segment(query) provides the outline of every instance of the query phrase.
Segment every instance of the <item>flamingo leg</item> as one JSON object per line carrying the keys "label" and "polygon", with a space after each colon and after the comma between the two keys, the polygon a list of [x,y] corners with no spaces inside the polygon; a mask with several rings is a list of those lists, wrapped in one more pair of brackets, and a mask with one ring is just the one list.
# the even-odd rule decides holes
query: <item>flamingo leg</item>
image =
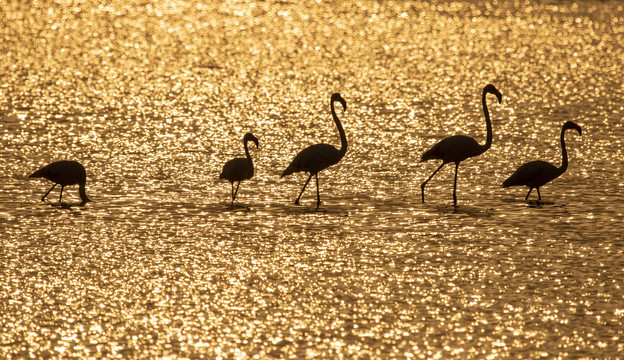
{"label": "flamingo leg", "polygon": [[59,203],[63,204],[62,203],[62,194],[64,189],[64,185],[61,185],[61,189],[59,199]]}
{"label": "flamingo leg", "polygon": [[234,182],[231,182],[231,206],[233,206],[234,196]]}
{"label": "flamingo leg", "polygon": [[303,187],[299,195],[295,201],[294,204],[299,205],[299,201],[303,193],[311,178],[313,174],[311,172]]}
{"label": "flamingo leg", "polygon": [[424,190],[426,185],[433,177],[445,164],[446,163],[442,163],[431,175],[430,177],[421,184],[421,191],[422,201],[424,204]]}
{"label": "flamingo leg", "polygon": [[317,193],[317,207],[318,209],[321,203],[320,198],[319,185],[318,178],[318,174],[315,174],[316,183]]}
{"label": "flamingo leg", "polygon": [[41,201],[45,201],[45,199],[50,192],[54,189],[57,184],[55,183],[45,194],[41,199]]}
{"label": "flamingo leg", "polygon": [[238,181],[236,188],[236,189],[233,196],[232,203],[233,205],[233,202],[235,199],[237,195],[237,194],[241,181]]}
{"label": "flamingo leg", "polygon": [[528,192],[525,198],[525,201],[528,200],[529,196],[533,189],[534,188],[530,187]]}
{"label": "flamingo leg", "polygon": [[537,187],[538,199],[538,201],[541,201],[541,197],[539,189],[539,187]]}
{"label": "flamingo leg", "polygon": [[456,189],[457,182],[458,168],[459,163],[456,163],[455,166],[455,172],[454,181],[453,194],[454,206],[458,205],[457,204]]}

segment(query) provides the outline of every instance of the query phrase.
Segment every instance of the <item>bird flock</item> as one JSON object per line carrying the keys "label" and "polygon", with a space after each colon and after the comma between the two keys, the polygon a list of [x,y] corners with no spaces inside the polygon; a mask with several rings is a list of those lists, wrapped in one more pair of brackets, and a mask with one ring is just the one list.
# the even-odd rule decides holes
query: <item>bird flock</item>
{"label": "bird flock", "polygon": [[[482,88],[482,104],[486,125],[486,142],[482,146],[472,138],[464,135],[454,135],[441,140],[423,154],[420,161],[441,160],[441,164],[421,185],[421,200],[425,202],[425,188],[427,184],[446,163],[455,163],[455,172],[453,188],[453,205],[457,207],[457,195],[456,195],[458,168],[461,161],[480,155],[489,149],[492,143],[492,127],[486,100],[487,93],[496,96],[499,105],[502,101],[502,94],[491,83]],[[331,113],[339,133],[341,142],[340,150],[329,144],[323,143],[312,145],[300,151],[280,175],[284,177],[299,172],[306,172],[308,177],[294,203],[299,206],[301,197],[313,176],[315,177],[317,198],[316,205],[318,209],[321,204],[318,175],[320,171],[338,163],[345,156],[348,146],[346,135],[335,109],[334,102],[342,104],[343,112],[347,111],[347,104],[340,94],[334,93],[330,100]],[[527,201],[533,189],[537,189],[538,201],[541,201],[540,187],[563,174],[567,170],[568,160],[564,134],[569,129],[574,129],[582,136],[581,127],[570,120],[562,126],[560,138],[562,153],[562,165],[558,167],[545,161],[539,160],[528,162],[517,168],[514,173],[501,184],[503,188],[514,186],[527,186],[529,190],[525,198]],[[29,178],[44,178],[55,183],[40,200],[44,201],[48,195],[58,184],[62,185],[58,201],[62,204],[63,187],[70,185],[79,185],[80,206],[92,201],[86,196],[86,172],[84,166],[75,161],[56,161],[32,173]],[[231,184],[231,199],[230,206],[233,206],[242,180],[250,180],[254,175],[254,167],[248,146],[249,140],[259,148],[259,140],[252,133],[246,133],[242,139],[246,157],[229,160],[224,165],[219,178],[228,180]]]}

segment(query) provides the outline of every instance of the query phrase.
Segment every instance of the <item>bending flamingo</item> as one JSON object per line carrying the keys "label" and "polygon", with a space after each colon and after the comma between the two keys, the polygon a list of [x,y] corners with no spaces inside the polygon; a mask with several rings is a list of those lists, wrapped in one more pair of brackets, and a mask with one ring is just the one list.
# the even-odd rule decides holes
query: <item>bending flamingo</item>
{"label": "bending flamingo", "polygon": [[[221,179],[226,179],[231,182],[232,187],[231,194],[232,198],[231,205],[232,206],[237,194],[241,181],[251,179],[254,174],[254,169],[253,162],[248,149],[247,141],[253,141],[258,149],[259,145],[258,140],[252,133],[245,133],[243,140],[246,158],[236,158],[228,161],[224,166],[222,172],[219,177]],[[238,182],[235,191],[234,188],[234,182]]]}
{"label": "bending flamingo", "polygon": [[41,199],[42,202],[57,184],[61,184],[61,190],[59,198],[59,203],[62,203],[62,194],[65,186],[79,184],[79,194],[81,198],[80,206],[92,201],[87,197],[85,188],[86,182],[86,172],[84,166],[75,161],[57,161],[46,166],[29,175],[29,178],[44,178],[55,183],[45,194]]}
{"label": "bending flamingo", "polygon": [[439,159],[443,161],[441,165],[432,173],[430,177],[421,184],[421,191],[422,201],[424,204],[424,190],[426,185],[441,168],[446,164],[451,162],[455,162],[455,172],[453,192],[453,197],[454,205],[457,205],[456,188],[458,167],[460,162],[468,158],[477,156],[483,153],[490,148],[492,141],[492,129],[488,110],[486,102],[486,94],[490,93],[496,96],[500,105],[502,99],[502,95],[493,85],[489,84],[484,87],[482,94],[482,100],[483,110],[486,122],[486,127],[487,135],[485,145],[479,145],[473,138],[463,135],[455,135],[444,139],[437,143],[429,150],[422,155],[421,162],[433,159]]}
{"label": "bending flamingo", "polygon": [[568,120],[562,127],[560,138],[562,151],[562,163],[559,168],[547,162],[539,160],[529,162],[522,165],[506,180],[503,182],[502,187],[505,188],[512,186],[524,185],[530,187],[525,199],[526,201],[534,187],[537,189],[538,197],[539,202],[541,199],[539,188],[547,183],[563,174],[567,170],[568,160],[564,136],[566,130],[571,129],[575,129],[582,136],[582,130],[578,125]]}
{"label": "bending flamingo", "polygon": [[338,151],[334,146],[322,143],[310,146],[300,151],[280,176],[283,177],[293,173],[303,171],[310,174],[294,203],[298,205],[301,197],[312,176],[316,178],[317,196],[317,208],[321,205],[318,178],[318,173],[326,168],[339,162],[345,155],[348,147],[345,133],[335,111],[334,104],[336,101],[342,104],[344,112],[347,107],[346,102],[339,93],[335,93],[331,96],[330,105],[332,115],[339,132],[341,141],[341,146]]}

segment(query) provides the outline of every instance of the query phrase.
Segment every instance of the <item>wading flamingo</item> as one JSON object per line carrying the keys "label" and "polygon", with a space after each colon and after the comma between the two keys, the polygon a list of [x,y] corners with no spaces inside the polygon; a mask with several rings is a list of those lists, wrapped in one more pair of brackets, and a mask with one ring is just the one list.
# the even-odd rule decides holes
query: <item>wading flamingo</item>
{"label": "wading flamingo", "polygon": [[453,192],[453,197],[454,205],[457,206],[456,188],[458,167],[460,162],[468,158],[478,156],[490,148],[492,141],[492,129],[488,110],[486,102],[486,94],[490,93],[496,96],[500,105],[502,99],[502,95],[493,85],[489,84],[484,87],[482,94],[482,100],[483,110],[486,122],[487,135],[485,145],[479,145],[473,138],[463,135],[456,135],[448,137],[440,141],[422,155],[421,162],[433,159],[438,159],[442,160],[442,164],[432,173],[430,177],[421,184],[421,191],[422,201],[424,204],[424,194],[425,186],[444,165],[451,162],[455,162],[455,172]]}
{"label": "wading flamingo", "polygon": [[[258,140],[252,133],[245,133],[243,140],[246,158],[236,158],[226,162],[220,175],[219,178],[228,180],[232,184],[231,195],[232,199],[231,204],[232,207],[237,194],[241,181],[251,179],[254,174],[254,166],[247,146],[248,141],[253,141],[258,149],[259,145]],[[234,182],[238,182],[235,191],[234,188]]]}
{"label": "wading flamingo", "polygon": [[513,186],[519,186],[524,185],[530,187],[525,199],[526,201],[534,187],[537,189],[538,197],[538,201],[542,201],[539,188],[547,183],[563,174],[567,170],[568,160],[564,136],[566,130],[571,129],[575,129],[582,136],[582,130],[578,125],[568,120],[562,127],[560,138],[562,151],[562,163],[559,168],[547,162],[539,160],[528,162],[520,166],[508,179],[503,182],[502,187],[505,188]]}
{"label": "wading flamingo", "polygon": [[317,208],[321,205],[318,178],[318,173],[326,168],[339,162],[345,156],[347,149],[347,141],[345,133],[335,111],[334,104],[336,101],[342,104],[344,112],[347,107],[346,102],[339,93],[335,93],[331,96],[330,105],[332,115],[339,132],[341,141],[340,151],[333,146],[324,143],[312,145],[300,151],[280,176],[283,177],[296,172],[308,172],[309,176],[294,203],[298,205],[301,197],[312,176],[316,178],[317,196]]}
{"label": "wading flamingo", "polygon": [[91,201],[87,196],[85,191],[86,179],[86,172],[84,166],[75,161],[56,161],[38,170],[30,175],[29,178],[44,178],[55,183],[45,194],[41,199],[44,202],[46,197],[58,183],[61,185],[61,190],[59,198],[59,203],[62,203],[62,194],[65,186],[79,184],[79,194],[82,200],[80,205],[83,205]]}

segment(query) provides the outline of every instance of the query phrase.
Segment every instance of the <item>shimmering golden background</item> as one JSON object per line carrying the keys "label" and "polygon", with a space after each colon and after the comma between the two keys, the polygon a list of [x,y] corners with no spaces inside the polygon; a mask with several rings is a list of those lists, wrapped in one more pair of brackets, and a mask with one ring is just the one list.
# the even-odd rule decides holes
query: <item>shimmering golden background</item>
{"label": "shimmering golden background", "polygon": [[[105,1],[3,1],[0,11],[0,357],[175,358],[533,358],[618,357],[624,349],[623,126],[624,9],[619,1],[396,1],[219,2],[115,0]],[[417,163],[424,150],[448,134],[465,133],[484,143],[485,131],[479,92],[490,81],[504,94],[502,106],[489,99],[495,135],[491,150],[460,165],[459,208],[451,207],[452,166],[442,171],[429,187],[427,203],[420,204],[420,183],[437,167],[431,163]],[[297,151],[315,142],[339,143],[329,111],[329,96],[339,91],[349,104],[342,118],[350,145],[346,158],[320,176],[325,212],[314,212],[313,188],[304,195],[302,208],[291,204],[305,177],[278,178]],[[520,163],[537,158],[560,163],[558,134],[566,119],[582,125],[584,136],[567,135],[571,163],[567,173],[541,190],[547,204],[538,207],[523,201],[526,189],[499,189],[499,185]],[[87,167],[91,203],[84,207],[59,208],[38,201],[49,184],[26,176],[44,164],[61,159],[79,160]],[[253,150],[257,176],[242,185],[237,200],[246,207],[228,208],[230,184],[217,181],[223,162],[242,153],[241,136],[249,130],[260,138],[260,150]],[[77,201],[76,188],[66,188],[67,201]]]}

